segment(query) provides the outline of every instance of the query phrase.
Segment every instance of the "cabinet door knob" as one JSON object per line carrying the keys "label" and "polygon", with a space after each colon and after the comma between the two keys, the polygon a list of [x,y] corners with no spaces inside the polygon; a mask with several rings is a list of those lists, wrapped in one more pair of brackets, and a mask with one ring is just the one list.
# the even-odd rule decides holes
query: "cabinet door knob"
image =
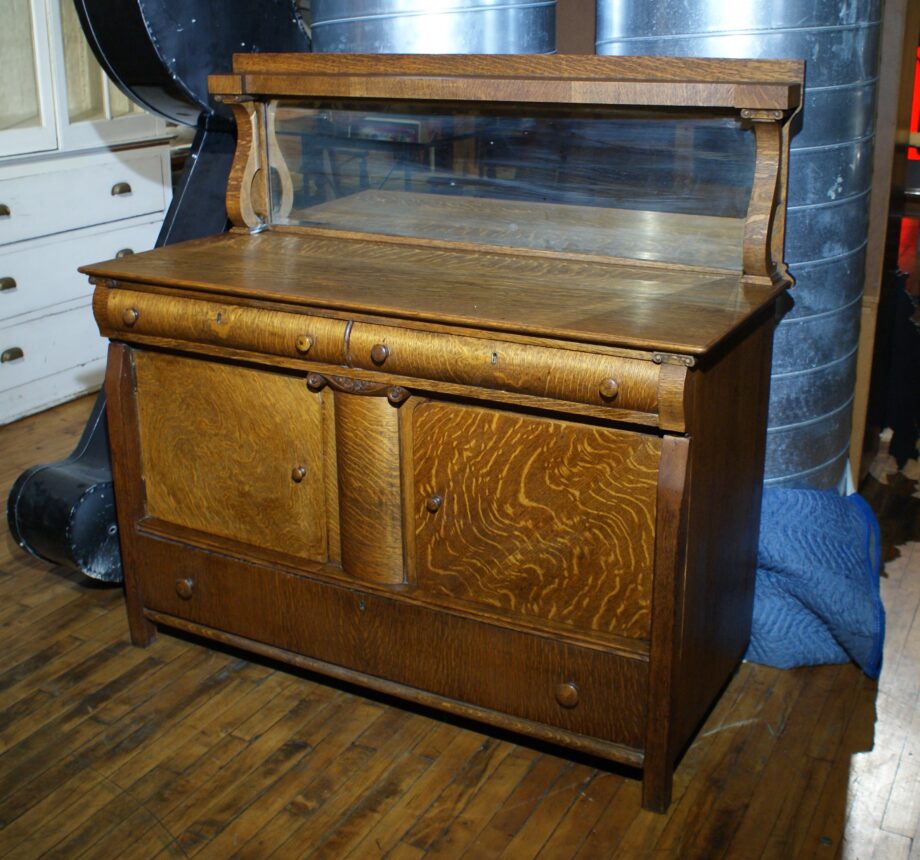
{"label": "cabinet door knob", "polygon": [[618,384],[614,378],[607,378],[599,385],[599,392],[602,398],[609,400],[614,399],[618,393]]}
{"label": "cabinet door knob", "polygon": [[373,346],[371,350],[371,358],[375,365],[381,365],[385,362],[389,355],[389,349],[385,344],[379,343]]}
{"label": "cabinet door knob", "polygon": [[443,504],[443,497],[438,494],[432,494],[426,501],[426,509],[431,513],[435,513],[440,509]]}
{"label": "cabinet door knob", "polygon": [[302,354],[308,353],[315,343],[314,337],[308,334],[303,334],[298,336],[295,342],[295,346],[297,351]]}
{"label": "cabinet door knob", "polygon": [[573,682],[564,682],[557,685],[555,691],[555,697],[557,701],[562,707],[569,708],[573,708],[578,704],[579,698],[579,691],[577,685]]}
{"label": "cabinet door knob", "polygon": [[301,483],[304,479],[306,477],[307,471],[306,467],[299,465],[293,468],[291,475],[292,480],[296,483]]}
{"label": "cabinet door knob", "polygon": [[128,308],[123,311],[122,317],[123,323],[127,326],[133,326],[139,317],[139,313],[137,309],[133,308]]}
{"label": "cabinet door knob", "polygon": [[0,217],[11,217],[11,211],[8,205],[4,204],[0,204]]}
{"label": "cabinet door knob", "polygon": [[120,249],[116,253],[114,258],[119,259],[136,254],[133,249],[129,247]]}
{"label": "cabinet door knob", "polygon": [[12,277],[7,276],[3,277],[0,277],[0,291],[8,291],[13,290],[17,288],[17,281]]}
{"label": "cabinet door knob", "polygon": [[13,347],[5,350],[0,354],[0,363],[7,363],[15,360],[24,358],[24,353],[22,349],[18,347]]}
{"label": "cabinet door knob", "polygon": [[111,187],[111,196],[124,196],[129,195],[133,192],[130,184],[126,182],[118,182]]}
{"label": "cabinet door knob", "polygon": [[194,581],[190,578],[181,578],[176,580],[175,587],[177,595],[184,600],[189,600],[192,598],[194,589]]}

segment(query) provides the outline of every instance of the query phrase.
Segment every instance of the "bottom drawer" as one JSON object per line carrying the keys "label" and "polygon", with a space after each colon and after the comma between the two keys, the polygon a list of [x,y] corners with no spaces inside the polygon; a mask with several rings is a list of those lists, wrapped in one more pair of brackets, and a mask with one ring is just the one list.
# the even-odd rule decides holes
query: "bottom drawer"
{"label": "bottom drawer", "polygon": [[647,692],[647,662],[485,623],[443,611],[206,552],[140,534],[135,555],[145,607],[329,663],[490,710],[636,749],[643,747]]}
{"label": "bottom drawer", "polygon": [[52,312],[23,322],[8,323],[0,329],[0,353],[5,358],[0,364],[0,391],[5,391],[89,362],[103,358],[106,354],[107,342],[99,337],[90,304]]}

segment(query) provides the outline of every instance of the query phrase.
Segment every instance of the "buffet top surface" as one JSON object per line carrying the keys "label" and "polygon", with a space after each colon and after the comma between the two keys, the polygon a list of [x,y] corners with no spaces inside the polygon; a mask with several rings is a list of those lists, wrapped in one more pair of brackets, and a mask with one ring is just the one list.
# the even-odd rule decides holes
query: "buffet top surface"
{"label": "buffet top surface", "polygon": [[783,287],[764,283],[743,283],[740,274],[617,260],[576,259],[544,252],[502,250],[301,228],[295,231],[269,230],[254,234],[233,232],[172,245],[144,253],[83,267],[81,271],[95,278],[178,289],[243,300],[284,303],[335,315],[355,314],[625,348],[703,355],[777,298]]}

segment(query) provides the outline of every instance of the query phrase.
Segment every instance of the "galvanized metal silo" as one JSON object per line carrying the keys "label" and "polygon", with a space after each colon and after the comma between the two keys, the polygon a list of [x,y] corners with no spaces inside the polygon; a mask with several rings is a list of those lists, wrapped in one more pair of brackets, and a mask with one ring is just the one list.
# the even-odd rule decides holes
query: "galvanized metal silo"
{"label": "galvanized metal silo", "polygon": [[866,247],[879,42],[880,0],[658,0],[597,0],[597,50],[598,54],[781,58],[806,59],[806,90],[800,126],[792,141],[785,257],[796,280],[793,308],[777,329],[773,366],[766,469],[767,485],[836,487],[843,475],[848,453]]}
{"label": "galvanized metal silo", "polygon": [[320,52],[405,53],[470,53],[515,54],[553,53],[555,49],[555,0],[313,0],[311,9],[313,49]]}

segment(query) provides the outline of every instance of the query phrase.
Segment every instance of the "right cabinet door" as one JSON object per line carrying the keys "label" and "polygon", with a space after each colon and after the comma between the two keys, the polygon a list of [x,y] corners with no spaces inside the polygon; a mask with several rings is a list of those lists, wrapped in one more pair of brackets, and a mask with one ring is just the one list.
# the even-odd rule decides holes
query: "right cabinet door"
{"label": "right cabinet door", "polygon": [[478,609],[591,634],[612,634],[638,639],[649,638],[660,439],[648,434],[503,410],[425,400],[412,406],[411,435],[414,520],[414,570],[417,588],[427,597],[442,602],[475,605]]}

